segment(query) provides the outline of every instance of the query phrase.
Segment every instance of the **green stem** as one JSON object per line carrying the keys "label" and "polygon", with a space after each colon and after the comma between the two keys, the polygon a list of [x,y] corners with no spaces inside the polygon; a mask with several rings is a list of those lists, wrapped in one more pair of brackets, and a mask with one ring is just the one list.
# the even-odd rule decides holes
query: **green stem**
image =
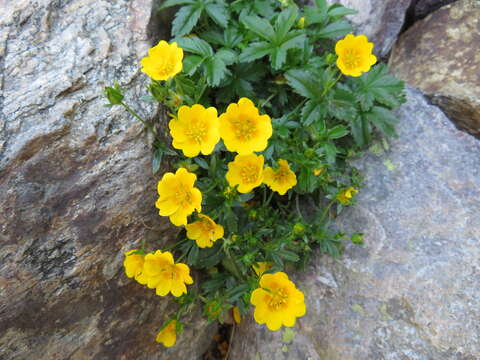
{"label": "green stem", "polygon": [[305,220],[301,212],[300,208],[299,199],[299,195],[297,195],[295,201],[296,205],[296,209],[298,214],[303,221]]}
{"label": "green stem", "polygon": [[263,108],[263,106],[269,102],[276,94],[274,93],[272,94],[264,101],[259,105],[259,110]]}
{"label": "green stem", "polygon": [[190,239],[185,238],[172,245],[164,249],[163,251],[168,251],[175,248],[180,245],[188,241]]}
{"label": "green stem", "polygon": [[320,219],[321,224],[322,223],[327,215],[328,215],[328,213],[331,207],[335,202],[333,199],[327,206],[324,210]]}
{"label": "green stem", "polygon": [[335,81],[325,88],[325,89],[322,93],[320,97],[323,98],[326,94],[340,79],[342,75],[342,73],[340,73]]}
{"label": "green stem", "polygon": [[125,103],[121,101],[120,105],[122,105],[128,112],[142,123],[146,128],[152,132],[152,134],[156,136],[157,134],[156,129],[150,123],[145,120],[136,112]]}

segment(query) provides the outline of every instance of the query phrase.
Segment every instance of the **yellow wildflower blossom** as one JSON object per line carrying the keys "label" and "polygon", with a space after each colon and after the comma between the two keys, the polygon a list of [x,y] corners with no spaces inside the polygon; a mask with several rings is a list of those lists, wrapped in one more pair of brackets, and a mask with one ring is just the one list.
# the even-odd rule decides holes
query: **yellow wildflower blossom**
{"label": "yellow wildflower blossom", "polygon": [[158,209],[161,216],[169,216],[170,220],[175,226],[187,225],[187,217],[195,211],[201,212],[202,195],[199,189],[194,187],[196,179],[196,175],[187,171],[185,168],[179,168],[175,174],[169,172],[165,174],[159,182],[157,188],[159,197],[155,204]]}
{"label": "yellow wildflower blossom", "polygon": [[200,248],[212,247],[215,241],[223,237],[224,233],[224,229],[223,226],[217,224],[209,217],[203,214],[199,214],[199,220],[187,225],[186,226],[187,237],[190,239],[195,240],[197,244]]}
{"label": "yellow wildflower blossom", "polygon": [[341,204],[345,205],[349,205],[353,197],[359,191],[354,188],[355,187],[350,187],[348,188],[343,190],[339,193],[337,194],[336,198]]}
{"label": "yellow wildflower blossom", "polygon": [[324,170],[324,168],[320,168],[318,169],[314,169],[313,172],[314,175],[317,176],[321,175]]}
{"label": "yellow wildflower blossom", "polygon": [[242,323],[241,322],[241,315],[238,307],[236,306],[234,306],[232,312],[234,321],[238,324]]}
{"label": "yellow wildflower blossom", "polygon": [[264,272],[265,272],[271,268],[272,266],[272,264],[265,262],[258,262],[252,266],[253,269],[257,275],[258,276],[262,276]]}
{"label": "yellow wildflower blossom", "polygon": [[263,155],[250,154],[246,155],[237,155],[234,160],[228,164],[228,170],[226,176],[227,181],[231,187],[238,185],[238,191],[241,193],[247,193],[251,191],[262,184],[263,178],[263,171],[264,159]]}
{"label": "yellow wildflower blossom", "polygon": [[363,72],[368,72],[373,65],[377,62],[377,57],[371,53],[375,44],[368,42],[368,38],[364,35],[354,36],[353,34],[349,34],[343,39],[338,41],[335,46],[335,51],[338,57],[336,63],[341,72],[345,75],[356,77],[360,76]]}
{"label": "yellow wildflower blossom", "polygon": [[264,171],[264,178],[263,182],[267,185],[274,191],[278,192],[280,195],[284,195],[290,188],[294,187],[297,183],[296,177],[295,173],[291,170],[287,161],[279,158],[278,163],[279,166],[278,169],[272,169],[271,167],[267,167]]}
{"label": "yellow wildflower blossom", "polygon": [[201,104],[196,104],[191,107],[187,106],[181,106],[176,119],[172,119],[169,123],[170,133],[173,139],[173,147],[182,150],[185,157],[196,157],[200,152],[205,155],[210,155],[213,151],[215,146],[220,139],[219,130],[219,121],[217,115],[217,111],[214,107],[204,108]]}
{"label": "yellow wildflower blossom", "polygon": [[254,152],[263,151],[267,146],[268,140],[272,135],[272,126],[270,117],[267,115],[260,115],[258,110],[250,99],[246,98],[241,98],[238,103],[233,103],[228,106],[226,112],[220,115],[220,135],[228,151],[235,152],[241,155],[245,155]]}
{"label": "yellow wildflower blossom", "polygon": [[161,330],[159,332],[156,337],[156,342],[161,343],[166,347],[172,347],[176,342],[176,326],[177,322],[176,320],[172,320]]}
{"label": "yellow wildflower blossom", "polygon": [[144,264],[144,254],[132,254],[138,250],[134,249],[124,253],[125,257],[123,265],[124,265],[126,275],[130,278],[134,278],[138,282],[143,285],[147,284],[147,280],[143,270]]}
{"label": "yellow wildflower blossom", "polygon": [[178,297],[187,292],[186,284],[192,284],[193,280],[190,275],[190,270],[188,266],[182,263],[174,263],[173,255],[169,251],[162,252],[161,250],[157,250],[154,254],[146,254],[145,259],[144,269],[147,279],[147,286],[152,289],[156,289],[156,294],[160,296],[165,296],[171,292],[173,296]]}
{"label": "yellow wildflower blossom", "polygon": [[148,50],[148,56],[144,57],[141,61],[142,68],[141,71],[147,74],[151,78],[155,80],[167,80],[174,76],[182,70],[183,50],[179,48],[176,42],[169,44],[162,39],[157,45]]}
{"label": "yellow wildflower blossom", "polygon": [[295,326],[296,318],[305,315],[306,311],[306,307],[304,301],[304,294],[298,290],[293,282],[289,280],[287,275],[281,271],[274,274],[266,274],[261,277],[260,282],[260,287],[253,291],[250,301],[255,307],[254,316],[255,321],[260,324],[265,324],[269,330],[276,331],[283,325],[289,327]]}

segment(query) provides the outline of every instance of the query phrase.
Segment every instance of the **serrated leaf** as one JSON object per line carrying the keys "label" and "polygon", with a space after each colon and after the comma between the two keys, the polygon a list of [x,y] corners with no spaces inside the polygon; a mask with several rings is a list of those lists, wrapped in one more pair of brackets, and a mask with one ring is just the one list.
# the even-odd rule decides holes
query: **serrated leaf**
{"label": "serrated leaf", "polygon": [[194,0],[167,0],[162,3],[162,5],[157,9],[161,10],[172,6],[188,4],[192,4],[196,1]]}
{"label": "serrated leaf", "polygon": [[217,31],[213,30],[209,30],[200,34],[200,37],[210,43],[223,46],[227,46],[225,43],[224,33],[222,32]]}
{"label": "serrated leaf", "polygon": [[185,51],[205,57],[213,56],[213,50],[211,46],[204,40],[198,37],[184,37],[177,40],[178,45]]}
{"label": "serrated leaf", "polygon": [[215,57],[210,58],[205,61],[205,73],[208,85],[215,87],[219,85],[226,75],[228,70],[227,71],[226,65],[223,60],[215,56]]}
{"label": "serrated leaf", "polygon": [[389,110],[382,107],[374,106],[369,113],[364,113],[363,116],[370,122],[380,131],[385,135],[390,136],[396,136],[395,126],[398,122],[397,118],[394,117],[393,113]]}
{"label": "serrated leaf", "polygon": [[320,119],[320,104],[312,100],[309,100],[304,106],[302,109],[301,116],[302,123],[304,126],[308,126]]}
{"label": "serrated leaf", "polygon": [[227,65],[231,65],[237,61],[238,56],[236,52],[230,49],[223,48],[219,50],[218,50],[215,56],[219,58]]}
{"label": "serrated leaf", "polygon": [[276,37],[274,29],[270,23],[266,20],[255,15],[246,15],[242,14],[240,17],[241,22],[246,28],[254,33],[261,38],[273,43]]}
{"label": "serrated leaf", "polygon": [[405,101],[403,96],[404,84],[401,80],[389,75],[386,67],[383,64],[373,67],[369,72],[364,74],[359,78],[351,81],[358,86],[355,92],[356,96],[364,110],[367,110],[372,107],[375,100],[391,108],[395,108],[401,105]]}
{"label": "serrated leaf", "polygon": [[179,11],[176,12],[175,18],[172,23],[172,36],[177,37],[190,33],[193,28],[197,23],[199,19],[203,9],[195,4],[181,7]]}
{"label": "serrated leaf", "polygon": [[315,24],[322,24],[328,19],[326,7],[323,9],[318,9],[313,7],[307,6],[304,8],[305,18],[305,25],[307,26]]}
{"label": "serrated leaf", "polygon": [[371,132],[369,122],[363,117],[357,116],[354,120],[350,122],[351,133],[352,133],[355,142],[358,146],[363,147],[370,142],[370,134]]}
{"label": "serrated leaf", "polygon": [[198,68],[203,62],[206,58],[201,56],[195,55],[189,55],[191,56],[186,56],[183,61],[183,72],[190,76],[194,74]]}
{"label": "serrated leaf", "polygon": [[239,33],[237,28],[235,27],[229,27],[225,30],[224,35],[224,46],[231,48],[235,48],[243,39],[243,34]]}
{"label": "serrated leaf", "polygon": [[314,99],[320,99],[320,93],[319,84],[315,82],[310,73],[306,71],[299,69],[293,69],[286,72],[285,75],[289,85],[293,88],[294,91],[303,96],[307,98]]}
{"label": "serrated leaf", "polygon": [[359,12],[353,9],[350,9],[338,4],[334,4],[334,6],[330,7],[328,10],[328,15],[331,17],[343,17],[343,16],[356,14]]}
{"label": "serrated leaf", "polygon": [[315,35],[320,38],[333,38],[345,36],[345,35],[353,32],[353,28],[351,24],[344,20],[341,20],[331,23],[316,33]]}
{"label": "serrated leaf", "polygon": [[344,126],[342,125],[339,125],[335,126],[328,131],[328,135],[327,135],[329,139],[336,139],[341,138],[349,134],[349,130]]}
{"label": "serrated leaf", "polygon": [[241,62],[251,62],[258,59],[263,57],[271,53],[274,48],[271,43],[265,42],[258,42],[250,44],[240,55],[238,60]]}
{"label": "serrated leaf", "polygon": [[279,14],[275,23],[276,40],[276,44],[279,45],[283,43],[286,36],[288,32],[292,27],[295,23],[298,16],[298,10],[296,6],[290,6],[286,8]]}
{"label": "serrated leaf", "polygon": [[229,19],[229,12],[227,6],[224,2],[216,2],[214,3],[210,3],[206,4],[205,9],[210,18],[216,23],[222,27],[225,28],[227,27]]}

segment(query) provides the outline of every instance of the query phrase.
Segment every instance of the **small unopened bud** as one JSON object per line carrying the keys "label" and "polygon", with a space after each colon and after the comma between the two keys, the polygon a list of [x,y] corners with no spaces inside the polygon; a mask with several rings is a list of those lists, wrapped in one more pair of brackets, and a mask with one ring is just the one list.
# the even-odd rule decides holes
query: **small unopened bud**
{"label": "small unopened bud", "polygon": [[304,225],[300,223],[296,223],[293,228],[293,234],[296,235],[302,235],[305,229],[305,227]]}
{"label": "small unopened bud", "polygon": [[115,84],[115,87],[105,87],[105,95],[109,101],[111,105],[117,105],[122,103],[124,97],[121,92],[121,90],[118,85],[119,84]]}
{"label": "small unopened bud", "polygon": [[303,29],[305,26],[305,17],[302,17],[298,20],[297,25],[300,29]]}

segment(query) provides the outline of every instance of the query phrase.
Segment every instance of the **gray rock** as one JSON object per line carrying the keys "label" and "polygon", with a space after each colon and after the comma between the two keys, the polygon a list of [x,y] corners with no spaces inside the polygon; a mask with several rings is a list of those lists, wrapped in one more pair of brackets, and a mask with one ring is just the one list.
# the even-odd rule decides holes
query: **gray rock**
{"label": "gray rock", "polygon": [[328,0],[329,3],[340,3],[346,7],[357,10],[359,13],[346,17],[354,24],[356,34],[365,34],[375,44],[374,51],[377,55],[383,56],[387,55],[398,36],[404,24],[406,12],[410,5],[411,0]]}
{"label": "gray rock", "polygon": [[[157,297],[153,292],[126,278],[122,271],[123,252],[138,246],[143,238],[147,238],[149,249],[158,248],[175,235],[172,225],[157,215],[154,205],[156,195],[155,178],[151,175],[149,142],[136,120],[119,108],[106,109],[102,88],[117,79],[128,89],[128,97],[135,100],[145,93],[146,76],[139,72],[139,59],[145,55],[150,45],[147,32],[153,0],[112,1],[100,0],[17,0],[0,2],[0,318],[0,359],[7,359],[182,359],[196,359],[210,341],[207,324],[194,315],[190,316],[191,327],[187,327],[177,346],[167,351],[155,342],[155,336],[163,322],[176,308],[171,300]],[[157,108],[144,107],[137,110],[148,118],[156,117]],[[192,336],[206,331],[207,336]]]}
{"label": "gray rock", "polygon": [[413,14],[415,18],[423,18],[441,7],[452,3],[458,0],[415,0],[414,9],[413,7],[414,14]]}
{"label": "gray rock", "polygon": [[462,0],[441,8],[422,20],[417,22],[400,37],[392,52],[390,60],[390,68],[395,75],[415,87],[420,89],[454,121],[460,129],[464,130],[475,136],[480,138],[480,55],[478,45],[480,41],[480,1],[468,0]]}
{"label": "gray rock", "polygon": [[391,141],[389,150],[380,155],[367,152],[358,163],[365,176],[365,186],[358,195],[358,205],[349,209],[338,220],[338,226],[347,233],[364,232],[366,241],[364,248],[349,245],[343,258],[339,262],[326,257],[318,258],[307,272],[296,277],[295,282],[306,293],[307,313],[293,330],[296,336],[291,344],[282,343],[283,330],[273,333],[247,320],[237,329],[231,360],[306,360],[351,360],[404,359],[427,360],[469,360],[480,359],[480,202],[480,143],[472,137],[456,130],[440,110],[428,104],[417,90],[408,90],[408,101],[399,111],[399,139]]}

